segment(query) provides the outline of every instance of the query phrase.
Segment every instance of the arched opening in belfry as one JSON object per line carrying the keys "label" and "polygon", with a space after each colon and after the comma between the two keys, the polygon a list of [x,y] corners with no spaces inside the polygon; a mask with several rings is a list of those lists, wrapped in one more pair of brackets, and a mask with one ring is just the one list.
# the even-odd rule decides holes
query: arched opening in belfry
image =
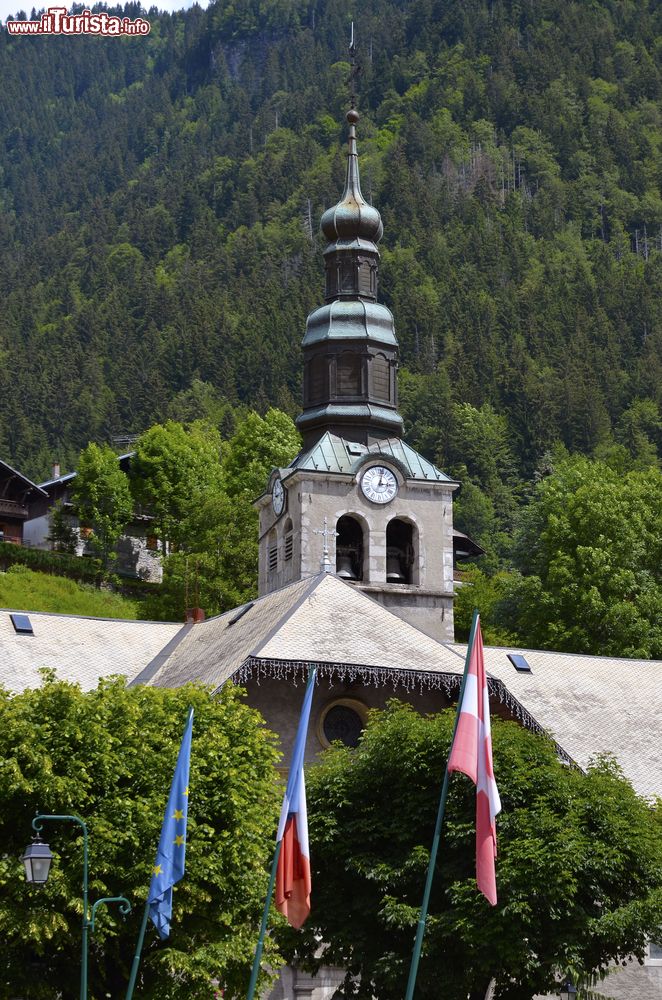
{"label": "arched opening in belfry", "polygon": [[387,572],[386,577],[388,583],[410,584],[415,582],[415,558],[416,528],[411,522],[395,517],[387,526],[386,537]]}
{"label": "arched opening in belfry", "polygon": [[336,525],[336,575],[341,578],[352,581],[358,581],[363,580],[363,564],[364,552],[363,529],[361,523],[355,518],[349,515],[341,516]]}

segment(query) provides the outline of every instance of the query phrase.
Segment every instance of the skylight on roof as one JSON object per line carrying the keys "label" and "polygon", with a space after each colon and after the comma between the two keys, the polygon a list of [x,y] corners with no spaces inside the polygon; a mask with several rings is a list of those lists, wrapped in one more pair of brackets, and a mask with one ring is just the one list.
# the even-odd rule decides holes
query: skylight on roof
{"label": "skylight on roof", "polygon": [[12,613],[10,617],[16,633],[21,634],[35,634],[28,614]]}
{"label": "skylight on roof", "polygon": [[255,602],[250,602],[245,605],[239,608],[237,612],[234,616],[228,623],[228,627],[232,626],[238,621],[253,607]]}
{"label": "skylight on roof", "polygon": [[532,673],[531,668],[525,657],[520,654],[510,653],[506,655],[518,672],[525,672]]}

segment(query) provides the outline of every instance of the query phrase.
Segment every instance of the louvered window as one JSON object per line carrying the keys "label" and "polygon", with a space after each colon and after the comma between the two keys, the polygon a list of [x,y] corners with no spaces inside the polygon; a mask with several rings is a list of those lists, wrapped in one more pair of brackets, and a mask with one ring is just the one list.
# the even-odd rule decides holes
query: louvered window
{"label": "louvered window", "polygon": [[361,391],[361,358],[354,355],[346,354],[338,358],[337,367],[337,394],[341,396],[350,396],[359,395]]}
{"label": "louvered window", "polygon": [[315,357],[310,361],[309,376],[309,395],[311,403],[318,402],[323,400],[327,393],[327,359],[323,357]]}
{"label": "louvered window", "polygon": [[375,398],[388,402],[390,401],[390,367],[389,363],[384,355],[380,354],[373,358],[371,364],[372,386],[372,393]]}

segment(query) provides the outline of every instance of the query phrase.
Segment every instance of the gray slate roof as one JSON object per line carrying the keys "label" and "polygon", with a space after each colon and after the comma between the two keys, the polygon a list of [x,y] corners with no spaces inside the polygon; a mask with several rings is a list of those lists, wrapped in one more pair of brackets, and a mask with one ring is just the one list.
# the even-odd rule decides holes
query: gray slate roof
{"label": "gray slate roof", "polygon": [[[611,1000],[662,1000],[662,967],[650,966],[640,966],[637,960],[631,960],[625,968],[621,966],[612,967],[605,980],[599,981],[592,988],[595,996],[602,996]],[[548,995],[544,997],[538,996],[533,1000],[558,1000],[558,996]]]}
{"label": "gray slate roof", "polygon": [[[465,646],[439,643],[397,617],[361,591],[331,575],[321,575],[289,585],[258,600],[239,617],[240,608],[194,626],[31,613],[35,635],[16,635],[7,611],[0,611],[0,685],[15,691],[40,685],[39,667],[52,667],[59,677],[92,689],[101,677],[119,673],[133,682],[176,687],[193,680],[218,688],[231,678],[242,681],[262,670],[286,679],[310,661],[341,678],[388,681],[409,688],[442,687],[452,696],[463,668]],[[639,794],[662,795],[662,662],[587,656],[521,649],[533,671],[519,674],[507,658],[508,648],[485,647],[485,656],[492,692],[528,725],[546,729],[573,760],[584,767],[595,753],[612,752]]]}
{"label": "gray slate roof", "polygon": [[15,692],[41,685],[40,668],[53,668],[60,679],[79,683],[84,690],[95,688],[100,678],[115,674],[131,677],[155,657],[184,628],[181,624],[97,618],[29,612],[34,631],[33,635],[16,634],[8,610],[0,610],[0,685]]}
{"label": "gray slate roof", "polygon": [[[586,766],[592,755],[603,752],[613,753],[636,790],[643,795],[662,795],[662,662],[509,648],[485,647],[485,663],[488,673],[503,682],[513,696],[524,705],[539,724],[551,734],[580,766]],[[531,668],[531,673],[519,673],[506,657],[509,652],[522,652]],[[463,656],[466,646],[450,646]]]}
{"label": "gray slate roof", "polygon": [[420,481],[455,482],[400,438],[389,438],[374,443],[368,446],[346,440],[327,431],[310,450],[302,452],[294,459],[290,469],[350,474],[355,474],[368,457],[392,459],[399,465],[407,479]]}
{"label": "gray slate roof", "polygon": [[[459,674],[463,665],[456,654],[399,618],[360,591],[330,574],[321,574],[311,579],[299,581],[257,600],[244,615],[233,623],[237,610],[196,625],[148,682],[160,686],[178,686],[193,680],[219,687],[239,671],[246,662],[257,660],[272,664],[316,662],[336,665],[344,669],[363,667],[386,674]],[[135,683],[147,680],[138,676]]]}

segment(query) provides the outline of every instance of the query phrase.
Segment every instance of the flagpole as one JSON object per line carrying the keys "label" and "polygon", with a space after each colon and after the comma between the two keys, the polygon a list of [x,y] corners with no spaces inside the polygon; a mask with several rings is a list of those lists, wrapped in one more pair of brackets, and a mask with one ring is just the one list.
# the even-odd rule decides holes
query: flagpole
{"label": "flagpole", "polygon": [[269,913],[277,872],[278,862],[282,843],[282,839],[277,842],[271,869],[265,905],[262,918],[260,932],[254,958],[248,992],[247,1000],[253,1000],[260,968],[261,960]]}
{"label": "flagpole", "polygon": [[131,970],[131,973],[125,1000],[131,1000],[133,993],[139,967],[142,949],[148,920],[149,914],[149,898],[146,902],[143,917]]}
{"label": "flagpole", "polygon": [[[190,707],[178,755],[162,827],[160,841],[156,859],[157,863],[161,849],[161,844],[168,819],[171,806],[171,801],[178,777],[185,783],[187,787],[183,792],[184,796],[188,796],[188,779],[190,760],[190,745],[193,715],[193,707]],[[135,987],[148,920],[150,913],[150,895],[154,880],[154,875],[147,894],[144,912],[130,974],[125,1000],[131,1000]],[[186,742],[188,734],[188,747],[185,766],[185,778],[181,774],[182,756]],[[183,839],[177,842],[185,844],[186,822],[188,811],[186,807],[186,819],[181,811],[177,818],[184,821],[184,829]],[[175,884],[184,873],[184,862],[182,858],[182,869],[171,885]],[[165,937],[169,933],[169,924]],[[164,936],[159,929],[160,936]],[[154,870],[156,872],[157,864]]]}
{"label": "flagpole", "polygon": [[[270,907],[272,897],[277,874],[278,862],[281,850],[282,838],[277,841],[276,848],[272,864],[260,931],[255,953],[247,996],[247,1000],[253,1000],[258,978]],[[313,667],[309,672],[304,701],[309,690],[314,683],[316,671]]]}
{"label": "flagpole", "polygon": [[446,765],[437,815],[422,903],[419,916],[406,993],[405,1000],[413,1000],[416,981],[425,930],[430,897],[442,827],[449,784],[448,760],[453,745],[458,725],[466,679],[479,615],[478,610],[474,610],[462,681],[458,700],[453,732]]}

